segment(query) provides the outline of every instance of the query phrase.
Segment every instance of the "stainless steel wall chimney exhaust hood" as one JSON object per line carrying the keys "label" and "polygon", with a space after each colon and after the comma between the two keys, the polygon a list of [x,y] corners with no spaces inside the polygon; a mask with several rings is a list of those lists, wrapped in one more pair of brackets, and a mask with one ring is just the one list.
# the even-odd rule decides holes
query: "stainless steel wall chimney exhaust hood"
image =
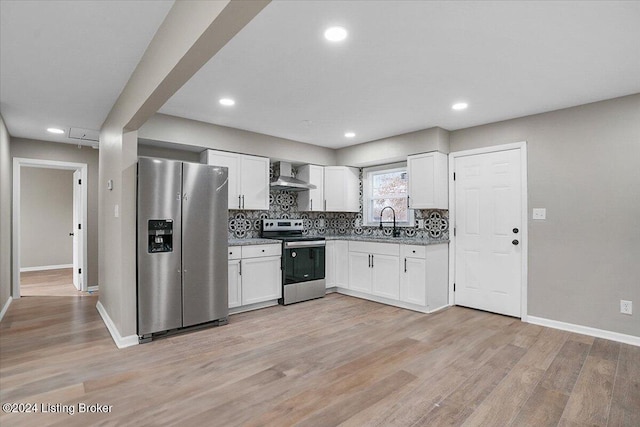
{"label": "stainless steel wall chimney exhaust hood", "polygon": [[291,164],[287,162],[277,162],[275,166],[274,174],[275,178],[270,184],[270,188],[275,190],[292,191],[303,191],[317,188],[316,186],[293,177],[292,172]]}

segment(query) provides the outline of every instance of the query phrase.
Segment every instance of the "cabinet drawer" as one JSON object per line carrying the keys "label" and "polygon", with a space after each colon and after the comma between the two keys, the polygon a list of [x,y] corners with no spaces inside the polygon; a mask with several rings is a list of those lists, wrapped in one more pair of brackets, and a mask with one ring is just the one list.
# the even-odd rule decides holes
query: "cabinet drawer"
{"label": "cabinet drawer", "polygon": [[426,247],[419,245],[401,245],[401,257],[421,258],[425,258],[426,254]]}
{"label": "cabinet drawer", "polygon": [[364,253],[398,256],[399,254],[399,244],[387,243],[366,242],[356,241],[349,241],[349,251],[352,252],[366,252]]}
{"label": "cabinet drawer", "polygon": [[230,246],[228,249],[228,259],[231,260],[240,259],[241,257],[241,247],[239,246]]}
{"label": "cabinet drawer", "polygon": [[242,249],[242,258],[250,258],[272,256],[281,256],[281,244],[265,244],[267,245],[243,246]]}

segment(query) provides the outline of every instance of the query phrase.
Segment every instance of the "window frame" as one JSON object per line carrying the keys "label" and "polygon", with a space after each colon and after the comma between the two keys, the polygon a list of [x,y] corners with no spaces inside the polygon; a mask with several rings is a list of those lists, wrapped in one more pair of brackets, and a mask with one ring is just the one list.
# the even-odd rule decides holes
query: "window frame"
{"label": "window frame", "polygon": [[[396,163],[380,165],[371,167],[363,168],[363,187],[362,204],[363,210],[362,215],[362,226],[379,226],[379,221],[370,220],[370,203],[372,199],[372,186],[373,180],[371,175],[374,174],[396,172],[404,172],[408,175],[408,167],[407,162],[400,162]],[[408,216],[407,221],[400,221],[396,220],[396,227],[413,227],[415,222],[413,209],[407,208]],[[408,184],[407,187],[407,193],[405,198],[403,199],[408,200]]]}

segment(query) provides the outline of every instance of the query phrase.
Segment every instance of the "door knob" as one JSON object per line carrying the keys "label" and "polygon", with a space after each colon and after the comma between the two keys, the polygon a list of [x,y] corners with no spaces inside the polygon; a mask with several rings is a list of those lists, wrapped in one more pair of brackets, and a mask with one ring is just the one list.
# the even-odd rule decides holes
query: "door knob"
{"label": "door knob", "polygon": [[68,234],[70,235],[68,236],[74,236],[74,233],[72,232]]}
{"label": "door knob", "polygon": [[519,241],[515,239],[512,241],[512,244],[517,246],[519,243]]}
{"label": "door knob", "polygon": [[513,228],[513,233],[516,234],[520,231],[519,230],[518,228]]}

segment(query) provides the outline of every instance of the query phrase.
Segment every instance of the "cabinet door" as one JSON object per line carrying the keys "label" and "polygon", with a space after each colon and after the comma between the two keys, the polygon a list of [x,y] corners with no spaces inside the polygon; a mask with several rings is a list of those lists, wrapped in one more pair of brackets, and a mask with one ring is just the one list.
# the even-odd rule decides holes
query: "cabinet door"
{"label": "cabinet door", "polygon": [[241,209],[240,186],[240,155],[233,153],[222,152],[211,150],[206,150],[206,163],[210,165],[223,166],[228,168],[228,209]]}
{"label": "cabinet door", "polygon": [[241,294],[240,267],[240,262],[239,258],[234,260],[228,260],[228,304],[229,308],[237,307],[242,304]]}
{"label": "cabinet door", "polygon": [[282,290],[280,260],[279,256],[263,257],[243,259],[241,272],[242,288],[242,305],[245,305],[278,299],[282,297]]}
{"label": "cabinet door", "polygon": [[358,252],[349,252],[349,289],[368,293],[372,293],[372,286],[371,279],[372,271],[370,259],[370,254]]}
{"label": "cabinet door", "polygon": [[372,254],[373,273],[372,277],[373,285],[372,293],[379,296],[395,300],[399,299],[399,258],[396,256]]}
{"label": "cabinet door", "polygon": [[426,306],[426,260],[423,258],[418,258],[404,257],[400,278],[400,300],[404,302],[425,306]]}
{"label": "cabinet door", "polygon": [[310,183],[316,186],[316,189],[298,192],[298,211],[324,211],[324,167],[315,165],[303,165],[298,170],[297,178]]}
{"label": "cabinet door", "polygon": [[408,156],[409,189],[409,204],[411,209],[448,209],[448,175],[447,177],[448,164],[447,155],[437,152]]}
{"label": "cabinet door", "polygon": [[253,210],[269,210],[269,158],[250,156],[242,156],[241,160],[240,177],[241,186],[240,191],[242,209]]}
{"label": "cabinet door", "polygon": [[359,212],[359,176],[358,169],[349,167],[336,166],[334,167],[324,167],[324,184],[325,210],[331,212]]}
{"label": "cabinet door", "polygon": [[336,286],[335,281],[335,269],[336,265],[335,258],[335,241],[326,241],[325,248],[325,280],[326,288],[330,288]]}
{"label": "cabinet door", "polygon": [[348,241],[334,241],[334,250],[335,284],[334,286],[345,288],[349,288],[349,260]]}

